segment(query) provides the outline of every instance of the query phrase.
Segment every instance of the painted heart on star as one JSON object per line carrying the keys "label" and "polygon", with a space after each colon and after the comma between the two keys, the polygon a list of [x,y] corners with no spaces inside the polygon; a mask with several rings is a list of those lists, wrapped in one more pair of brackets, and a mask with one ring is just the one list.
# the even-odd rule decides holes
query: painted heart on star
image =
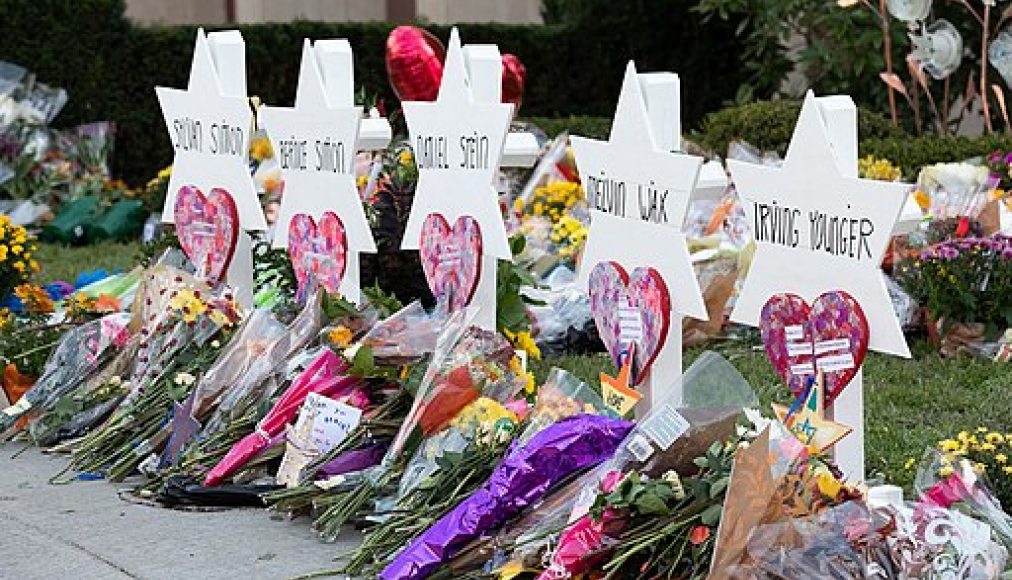
{"label": "painted heart on star", "polygon": [[643,380],[664,344],[670,323],[671,301],[667,286],[658,271],[652,268],[636,268],[630,276],[620,264],[613,262],[600,262],[592,270],[589,279],[591,312],[601,338],[616,366],[620,366],[630,343],[635,343],[631,384],[639,384]]}
{"label": "painted heart on star", "polygon": [[216,283],[224,278],[235,251],[240,227],[237,209],[233,198],[226,190],[218,188],[212,189],[209,195],[205,196],[198,188],[191,186],[182,186],[179,191],[174,206],[175,229],[180,245],[195,267],[197,276],[212,283]]}
{"label": "painted heart on star", "polygon": [[482,237],[479,223],[472,216],[460,216],[451,227],[443,215],[438,213],[431,213],[426,218],[421,229],[419,250],[422,268],[431,291],[438,301],[445,301],[452,312],[469,304],[478,285],[482,261]]}
{"label": "painted heart on star", "polygon": [[335,295],[339,293],[339,288],[346,270],[347,258],[347,238],[343,221],[333,212],[328,211],[323,213],[318,222],[312,216],[301,213],[295,214],[289,223],[288,249],[298,285],[299,296],[303,296],[311,283],[317,284],[331,294]]}
{"label": "painted heart on star", "polygon": [[778,373],[788,385],[795,397],[804,391],[808,381],[820,369],[824,374],[824,406],[829,407],[860,369],[867,352],[870,331],[865,314],[855,298],[845,291],[829,291],[818,296],[811,306],[801,297],[788,293],[778,294],[768,299],[761,312],[760,329],[766,352]]}

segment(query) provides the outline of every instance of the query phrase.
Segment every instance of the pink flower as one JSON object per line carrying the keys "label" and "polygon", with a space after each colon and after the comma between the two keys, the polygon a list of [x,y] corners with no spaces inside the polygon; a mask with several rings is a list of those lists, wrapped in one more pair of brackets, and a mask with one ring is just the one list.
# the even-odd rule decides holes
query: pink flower
{"label": "pink flower", "polygon": [[606,493],[611,493],[616,486],[624,479],[624,474],[616,470],[608,472],[603,479],[601,485],[601,489]]}

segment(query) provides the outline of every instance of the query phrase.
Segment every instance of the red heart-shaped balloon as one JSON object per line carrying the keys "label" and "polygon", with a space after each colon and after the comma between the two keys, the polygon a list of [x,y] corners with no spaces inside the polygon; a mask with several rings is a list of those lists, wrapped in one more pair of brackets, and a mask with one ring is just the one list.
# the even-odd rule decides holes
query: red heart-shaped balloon
{"label": "red heart-shaped balloon", "polygon": [[299,287],[298,291],[300,296],[304,294],[311,280],[331,294],[337,295],[346,269],[347,257],[347,240],[346,233],[342,220],[333,212],[328,211],[323,213],[318,223],[310,215],[299,213],[294,215],[289,223],[288,250]]}
{"label": "red heart-shaped balloon", "polygon": [[507,103],[512,103],[514,106],[513,114],[516,115],[521,105],[524,91],[526,73],[526,69],[518,57],[512,54],[507,53],[502,55],[503,74],[502,79],[502,102]]}
{"label": "red heart-shaped balloon", "polygon": [[240,227],[237,209],[233,198],[225,189],[215,188],[206,197],[198,188],[191,186],[182,186],[175,200],[174,213],[176,233],[183,251],[195,266],[196,276],[213,284],[223,279],[233,256],[237,242]]}
{"label": "red heart-shaped balloon", "polygon": [[445,55],[445,50],[440,40],[426,30],[412,26],[399,26],[392,31],[388,37],[386,45],[386,63],[389,80],[394,91],[400,101],[431,101],[435,100],[439,90]]}
{"label": "red heart-shaped balloon", "polygon": [[768,299],[761,312],[760,329],[766,352],[778,373],[797,397],[804,391],[808,380],[821,370],[824,375],[824,403],[827,408],[839,395],[860,369],[867,352],[869,337],[869,326],[864,313],[856,299],[845,291],[829,291],[817,297],[811,306],[801,297],[788,293],[778,294]]}
{"label": "red heart-shaped balloon", "polygon": [[455,311],[469,304],[477,287],[480,276],[482,257],[482,238],[479,224],[472,216],[459,216],[452,228],[442,214],[433,213],[428,215],[422,227],[420,237],[420,258],[423,270],[430,289],[437,300],[446,301],[450,310]]}
{"label": "red heart-shaped balloon", "polygon": [[613,262],[600,262],[592,270],[589,279],[589,289],[592,315],[603,343],[617,366],[621,365],[630,345],[635,344],[632,372],[632,384],[640,384],[664,345],[670,323],[671,302],[667,286],[658,271],[652,268],[636,268],[630,276],[620,264]]}

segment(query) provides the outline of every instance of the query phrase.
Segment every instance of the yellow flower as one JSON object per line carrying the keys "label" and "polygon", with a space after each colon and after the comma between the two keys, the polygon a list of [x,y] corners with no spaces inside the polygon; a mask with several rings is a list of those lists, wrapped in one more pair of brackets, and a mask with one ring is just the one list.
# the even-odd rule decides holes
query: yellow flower
{"label": "yellow flower", "polygon": [[23,246],[19,244],[13,244],[10,249],[11,253],[17,255],[21,254],[24,250]]}
{"label": "yellow flower", "polygon": [[960,443],[951,439],[947,439],[940,442],[939,446],[942,451],[948,453],[954,451],[960,447]]}
{"label": "yellow flower", "polygon": [[904,466],[904,470],[911,470],[916,465],[916,461],[914,458],[910,458],[905,462]]}
{"label": "yellow flower", "polygon": [[19,272],[24,272],[26,266],[23,262],[20,261],[13,263],[13,268]]}
{"label": "yellow flower", "polygon": [[518,213],[522,213],[524,204],[522,198],[518,198],[514,200],[514,211]]}
{"label": "yellow flower", "polygon": [[256,160],[259,161],[273,157],[273,152],[269,140],[265,138],[261,137],[253,140],[250,144],[250,156]]}
{"label": "yellow flower", "polygon": [[986,466],[984,463],[978,462],[974,464],[974,469],[979,473],[985,473],[986,471]]}
{"label": "yellow flower", "polygon": [[525,394],[530,395],[534,393],[536,387],[535,380],[533,372],[524,373],[525,380],[524,391]]}
{"label": "yellow flower", "polygon": [[405,149],[399,154],[398,158],[401,165],[406,166],[410,166],[413,161],[413,155],[410,149]]}
{"label": "yellow flower", "polygon": [[939,475],[944,478],[946,478],[950,476],[954,473],[954,469],[950,466],[944,466],[939,469]]}
{"label": "yellow flower", "polygon": [[1002,469],[1002,471],[1006,474],[1012,474],[1012,466],[1004,466]]}
{"label": "yellow flower", "polygon": [[957,439],[961,441],[966,441],[969,437],[969,433],[965,431],[962,431],[957,434]]}
{"label": "yellow flower", "polygon": [[985,439],[988,443],[997,444],[1004,443],[1004,437],[1001,433],[995,432],[991,432],[986,435]]}
{"label": "yellow flower", "polygon": [[1000,453],[995,455],[995,461],[998,463],[1006,463],[1008,459],[1006,455]]}
{"label": "yellow flower", "polygon": [[178,291],[169,301],[169,307],[180,313],[184,321],[190,323],[195,322],[200,315],[204,314],[207,310],[207,306],[191,289],[184,289]]}
{"label": "yellow flower", "polygon": [[990,443],[982,443],[984,444],[980,445],[980,450],[983,451],[988,452],[992,452],[996,450],[996,446]]}
{"label": "yellow flower", "polygon": [[817,484],[819,489],[822,494],[829,498],[835,498],[839,495],[842,485],[833,475],[827,472],[823,472],[817,476]]}
{"label": "yellow flower", "polygon": [[353,339],[353,332],[348,328],[342,325],[340,325],[328,332],[328,339],[336,346],[340,348],[347,348]]}
{"label": "yellow flower", "polygon": [[6,261],[8,253],[8,248],[4,245],[0,245],[0,262],[2,262]]}
{"label": "yellow flower", "polygon": [[923,210],[927,210],[931,204],[930,196],[922,189],[917,189],[913,195],[913,197],[918,206]]}
{"label": "yellow flower", "polygon": [[981,426],[976,429],[977,432],[982,434],[987,433],[990,431],[985,427]]}
{"label": "yellow flower", "polygon": [[536,360],[541,360],[541,353],[540,349],[528,331],[521,331],[515,335],[513,342],[516,347],[527,352],[528,356]]}

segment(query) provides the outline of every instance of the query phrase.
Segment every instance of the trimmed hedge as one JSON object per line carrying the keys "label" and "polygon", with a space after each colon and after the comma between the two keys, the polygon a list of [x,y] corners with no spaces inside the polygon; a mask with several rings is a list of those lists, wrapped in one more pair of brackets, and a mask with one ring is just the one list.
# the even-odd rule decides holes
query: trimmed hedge
{"label": "trimmed hedge", "polygon": [[[760,101],[728,108],[712,113],[706,117],[701,132],[693,138],[700,145],[718,155],[725,156],[730,143],[736,140],[743,140],[763,151],[777,151],[781,156],[785,155],[801,108],[801,100],[777,100],[773,101]],[[893,127],[888,119],[880,114],[858,107],[858,134],[860,140],[899,137],[905,135],[902,131]]]}
{"label": "trimmed hedge", "polygon": [[[153,89],[154,85],[184,87],[188,76],[196,27],[136,27],[123,17],[123,0],[47,0],[43,2],[0,0],[6,33],[0,39],[0,59],[16,62],[36,72],[41,81],[67,88],[71,100],[56,121],[61,127],[97,120],[114,120],[119,128],[113,171],[133,184],[143,183],[171,160],[170,146]],[[656,10],[642,0],[631,1],[621,20],[607,23],[599,18],[582,18],[552,26],[519,26],[492,24],[466,24],[459,27],[465,43],[497,43],[502,51],[517,54],[528,69],[522,116],[556,117],[576,113],[611,117],[627,59],[636,59],[642,70],[673,70],[679,72],[686,90],[683,107],[684,126],[693,127],[707,113],[731,98],[746,74],[736,61],[742,49],[733,32],[739,23],[716,21],[703,25],[688,3],[665,3],[665,10]],[[270,104],[285,105],[293,102],[303,38],[348,38],[355,51],[356,85],[378,94],[390,110],[397,106],[387,81],[384,62],[385,40],[393,25],[385,23],[323,23],[303,22],[240,26],[245,39],[249,93]],[[444,41],[450,35],[448,26],[425,26]]]}
{"label": "trimmed hedge", "polygon": [[1012,135],[1003,134],[980,137],[952,136],[944,137],[931,135],[909,138],[875,139],[862,140],[859,144],[860,155],[873,155],[880,158],[888,159],[901,168],[905,179],[914,180],[922,167],[935,163],[964,161],[973,158],[987,155],[996,150],[1008,151],[1012,150]]}
{"label": "trimmed hedge", "polygon": [[[980,137],[952,136],[944,137],[935,135],[911,136],[899,129],[893,128],[887,117],[858,107],[859,152],[861,156],[869,155],[890,160],[903,170],[905,179],[914,180],[921,167],[940,162],[955,162],[986,155],[995,150],[1012,151],[1012,135],[1002,134]],[[702,130],[692,137],[698,144],[715,153],[725,156],[729,142],[741,139],[765,151],[776,150],[781,156],[786,153],[801,106],[800,101],[781,100],[777,101],[763,101],[732,107],[710,114],[705,120]]]}

